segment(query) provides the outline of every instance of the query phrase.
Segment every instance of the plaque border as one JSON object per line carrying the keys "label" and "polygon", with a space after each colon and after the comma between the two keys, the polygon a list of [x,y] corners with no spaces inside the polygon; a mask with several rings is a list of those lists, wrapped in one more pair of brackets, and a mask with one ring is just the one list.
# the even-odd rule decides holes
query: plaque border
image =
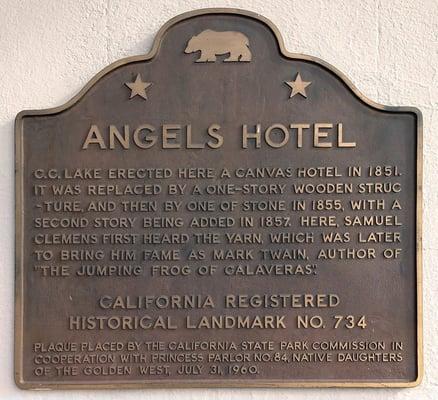
{"label": "plaque border", "polygon": [[[14,346],[14,376],[16,385],[21,389],[44,390],[75,389],[109,389],[174,388],[310,388],[351,387],[363,388],[414,387],[420,384],[424,375],[423,363],[423,318],[422,295],[422,216],[423,156],[423,120],[421,111],[415,107],[382,105],[370,99],[360,92],[344,73],[322,59],[304,54],[288,52],[279,29],[267,18],[257,13],[237,8],[205,8],[182,13],[172,18],[165,23],[156,34],[150,51],[146,54],[123,58],[109,65],[96,74],[77,94],[64,104],[53,108],[33,110],[24,110],[17,114],[15,121],[15,301]],[[24,192],[23,173],[24,161],[23,138],[23,119],[27,117],[58,114],[72,107],[83,98],[92,86],[111,71],[123,65],[152,59],[159,51],[164,37],[168,30],[181,21],[208,14],[230,14],[255,20],[264,24],[275,35],[281,56],[291,59],[308,61],[321,67],[338,77],[361,102],[373,109],[391,113],[410,113],[415,115],[417,128],[416,169],[416,277],[417,304],[416,311],[417,331],[417,378],[412,381],[399,380],[369,381],[350,380],[346,381],[317,380],[289,381],[282,379],[263,379],[259,380],[239,379],[169,380],[151,380],[147,381],[121,380],[116,383],[91,383],[79,382],[75,383],[58,381],[54,382],[47,381],[29,382],[23,378],[23,323],[24,311],[23,290],[24,280],[23,251],[24,245],[23,206]]]}

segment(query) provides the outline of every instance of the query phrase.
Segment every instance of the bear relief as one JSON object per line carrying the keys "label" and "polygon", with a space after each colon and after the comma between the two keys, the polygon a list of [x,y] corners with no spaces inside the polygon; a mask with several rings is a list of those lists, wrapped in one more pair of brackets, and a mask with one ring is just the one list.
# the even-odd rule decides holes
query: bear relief
{"label": "bear relief", "polygon": [[200,56],[195,62],[216,62],[216,56],[221,55],[229,54],[229,57],[223,60],[225,62],[250,62],[252,57],[249,47],[249,40],[245,35],[239,32],[231,31],[224,31],[220,32],[207,29],[192,37],[188,42],[185,52],[187,54],[200,51],[201,52]]}

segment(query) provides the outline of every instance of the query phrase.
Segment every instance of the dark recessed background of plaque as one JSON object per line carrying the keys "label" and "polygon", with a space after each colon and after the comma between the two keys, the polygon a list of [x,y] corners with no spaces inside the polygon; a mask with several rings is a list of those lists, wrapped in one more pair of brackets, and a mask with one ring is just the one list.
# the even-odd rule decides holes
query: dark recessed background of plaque
{"label": "dark recessed background of plaque", "polygon": [[[374,108],[359,98],[342,78],[324,66],[310,59],[289,58],[282,54],[275,34],[265,22],[243,15],[224,13],[212,13],[179,20],[160,37],[160,46],[153,58],[122,63],[95,81],[78,101],[57,112],[21,115],[17,121],[18,149],[18,178],[17,275],[17,383],[24,387],[63,387],[85,385],[96,387],[123,384],[132,386],[145,384],[214,385],[319,384],[410,383],[418,377],[416,209],[417,205],[417,135],[418,115],[412,111]],[[89,168],[152,168],[209,167],[220,168],[337,166],[341,171],[354,164],[365,166],[387,164],[399,166],[403,173],[397,180],[404,186],[398,197],[402,203],[402,256],[382,266],[382,259],[342,263],[332,260],[322,262],[315,277],[229,277],[219,274],[209,277],[152,278],[145,273],[144,277],[82,278],[43,278],[35,272],[34,236],[42,231],[34,228],[34,218],[44,216],[36,206],[38,200],[31,190],[35,183],[33,170]],[[403,359],[399,362],[346,362],[272,363],[255,375],[210,375],[206,364],[201,375],[143,376],[135,372],[129,376],[35,376],[33,343],[66,342],[124,342],[135,341],[235,341],[314,341],[395,340],[403,342]],[[103,295],[209,294],[218,299],[227,294],[311,293],[338,293],[342,301],[336,309],[284,309],[224,310],[219,299],[214,310],[127,310],[124,315],[163,314],[181,322],[186,314],[193,316],[219,314],[284,314],[293,322],[297,314],[321,315],[325,318],[334,314],[368,315],[368,329],[296,329],[291,321],[289,329],[215,330],[189,330],[182,327],[175,330],[125,331],[68,331],[67,315],[121,315],[120,310],[100,310],[96,300]],[[219,149],[163,149],[158,145],[146,150],[133,146],[129,149],[102,150],[93,145],[85,151],[81,148],[90,126],[96,123],[106,135],[109,123],[121,128],[127,123],[134,128],[146,122],[158,128],[164,123],[191,124],[194,139],[205,138],[205,130],[212,123],[220,124],[225,144]],[[358,143],[356,148],[314,149],[309,136],[304,136],[303,149],[297,149],[293,142],[276,150],[263,143],[261,149],[242,149],[241,131],[243,123],[253,130],[256,123],[262,123],[262,130],[273,123],[335,122],[343,122],[346,140],[353,139]],[[241,32],[250,39],[251,62],[223,62],[224,56],[218,56],[216,62],[194,63],[200,53],[184,54],[188,40],[206,29]],[[153,82],[147,90],[147,101],[138,96],[129,100],[130,92],[124,83],[133,81],[139,72],[144,81]],[[293,80],[298,73],[312,84],[306,88],[308,98],[299,95],[289,99],[291,89],[283,82]],[[198,246],[191,240],[181,248],[185,256],[193,248],[234,248],[229,244]],[[91,249],[97,246],[50,245],[54,253],[64,249]],[[133,245],[123,249],[170,249],[165,245]],[[364,199],[365,195],[353,194],[335,196],[344,199]],[[84,228],[75,233],[103,233],[102,229]],[[295,228],[319,235],[325,228]],[[179,215],[187,222],[194,214],[182,211],[171,215]],[[210,232],[241,232],[237,228],[204,230]],[[353,234],[374,230],[366,227],[349,228]],[[182,181],[173,177],[164,183],[197,183],[193,180]],[[245,215],[236,211],[222,215],[238,218]],[[330,178],[314,178],[312,183],[327,182]],[[313,258],[317,248],[306,245]],[[191,233],[190,226],[174,232]],[[214,179],[211,183],[227,183],[226,179]],[[270,196],[254,195],[251,199],[266,199]],[[147,270],[152,263],[139,261]],[[151,230],[138,228],[136,232],[142,234]],[[374,180],[362,176],[357,182]],[[233,199],[241,201],[243,196],[236,194]],[[106,251],[115,246],[101,245]],[[167,196],[161,194],[156,198],[162,200]],[[102,195],[100,200],[114,199]],[[220,266],[229,262],[215,261]],[[288,181],[271,179],[275,183]],[[130,233],[130,229],[116,230]],[[314,199],[325,198],[315,194]],[[250,246],[257,250],[261,245]]]}

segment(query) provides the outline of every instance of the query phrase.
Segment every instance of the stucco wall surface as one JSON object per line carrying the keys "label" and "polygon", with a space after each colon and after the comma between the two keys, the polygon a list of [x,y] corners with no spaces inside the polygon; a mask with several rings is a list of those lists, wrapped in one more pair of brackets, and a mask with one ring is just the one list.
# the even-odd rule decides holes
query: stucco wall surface
{"label": "stucco wall surface", "polygon": [[[438,256],[438,236],[436,226],[438,219],[438,111],[438,0],[296,0],[235,0],[231,1],[187,0],[182,1],[108,0],[0,0],[0,262],[0,399],[7,399],[171,399],[329,399],[438,399],[438,271],[436,260]],[[308,54],[324,59],[346,74],[364,95],[381,104],[417,106],[424,114],[424,209],[423,224],[424,326],[424,353],[425,375],[422,385],[411,389],[195,389],[28,392],[17,389],[13,381],[14,228],[14,144],[13,121],[19,110],[55,107],[67,101],[97,72],[116,59],[147,52],[158,29],[169,19],[183,12],[205,7],[230,7],[247,9],[264,15],[277,25],[289,51]]]}

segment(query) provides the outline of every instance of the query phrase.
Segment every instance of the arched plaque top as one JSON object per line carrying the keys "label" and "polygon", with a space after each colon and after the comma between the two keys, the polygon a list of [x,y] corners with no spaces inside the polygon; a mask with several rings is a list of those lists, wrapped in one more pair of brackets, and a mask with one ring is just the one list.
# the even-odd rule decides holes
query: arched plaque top
{"label": "arched plaque top", "polygon": [[[201,17],[211,16],[215,17],[224,16],[247,20],[264,25],[272,35],[276,42],[279,55],[286,59],[307,62],[322,68],[341,80],[350,91],[364,104],[374,109],[387,112],[400,113],[414,113],[420,128],[423,120],[421,113],[416,107],[400,106],[390,106],[377,103],[363,94],[359,90],[346,75],[327,62],[319,58],[304,54],[290,52],[286,49],[282,35],[274,23],[260,14],[245,10],[232,8],[206,8],[183,13],[171,19],[160,28],[155,37],[150,51],[145,54],[132,56],[118,60],[101,70],[72,98],[64,104],[53,108],[37,110],[24,110],[17,115],[17,122],[24,116],[55,114],[69,109],[85,96],[90,89],[104,77],[113,71],[128,64],[147,61],[152,61],[158,56],[165,46],[166,39],[173,29],[186,22],[195,21]],[[223,62],[243,62],[250,63],[254,56],[251,51],[248,37],[243,33],[237,30],[211,29],[206,28],[197,32],[181,49],[183,53],[192,57],[194,62],[207,63],[216,61]],[[231,44],[236,48],[222,49],[224,41]],[[210,45],[210,53],[201,51]]]}

